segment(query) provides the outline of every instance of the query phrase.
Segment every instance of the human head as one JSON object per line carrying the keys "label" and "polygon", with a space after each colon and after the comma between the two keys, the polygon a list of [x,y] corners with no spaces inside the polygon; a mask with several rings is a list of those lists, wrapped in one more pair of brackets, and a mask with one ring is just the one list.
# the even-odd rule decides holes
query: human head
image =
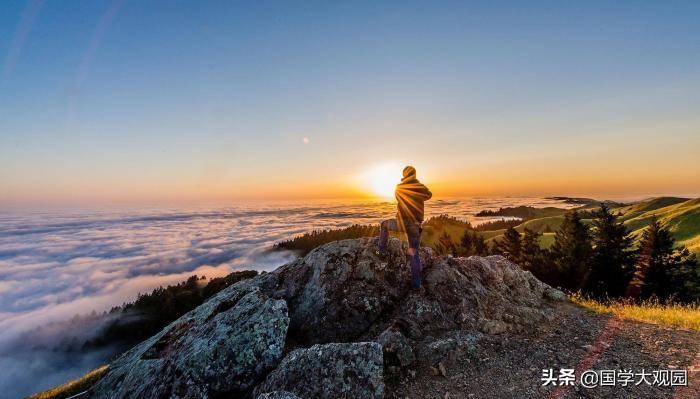
{"label": "human head", "polygon": [[410,166],[406,166],[403,170],[403,178],[407,178],[411,177],[415,178],[416,176],[416,169],[412,166],[408,165]]}

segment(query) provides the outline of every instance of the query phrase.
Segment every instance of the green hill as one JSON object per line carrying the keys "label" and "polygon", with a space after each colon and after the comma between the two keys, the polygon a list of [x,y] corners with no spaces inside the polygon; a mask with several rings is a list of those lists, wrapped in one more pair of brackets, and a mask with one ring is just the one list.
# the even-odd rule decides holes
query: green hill
{"label": "green hill", "polygon": [[[679,245],[683,245],[700,257],[700,198],[692,199],[673,197],[658,197],[614,209],[621,214],[620,218],[632,233],[635,238],[641,237],[643,231],[654,217],[671,232]],[[515,228],[522,233],[527,228],[544,234],[539,243],[546,248],[553,244],[554,234],[548,234],[554,232],[560,227],[563,220],[563,215],[537,218],[525,221]],[[484,232],[484,236],[489,240],[501,239],[504,229],[490,232]],[[591,219],[584,219],[584,222],[590,223]]]}
{"label": "green hill", "polygon": [[[636,238],[640,237],[644,229],[650,222],[652,217],[656,217],[664,226],[670,230],[679,245],[683,245],[700,257],[700,198],[692,199],[673,197],[660,197],[646,200],[614,209],[621,214],[620,218]],[[543,234],[540,240],[540,245],[545,248],[550,247],[554,240],[554,233],[561,225],[566,210],[560,209],[559,215],[538,217],[525,221],[516,227],[516,230],[522,233],[526,228]],[[423,241],[424,245],[429,246],[436,242],[438,237],[445,231],[451,236],[454,241],[458,242],[465,230],[470,225],[451,221],[436,220],[424,232]],[[489,242],[494,240],[501,239],[505,229],[478,232]],[[556,212],[550,209],[542,212],[542,214],[551,214]],[[587,223],[591,223],[592,219],[582,219]],[[583,217],[588,217],[586,210]]]}
{"label": "green hill", "polygon": [[[671,232],[679,245],[683,245],[696,254],[700,255],[700,198],[678,201],[682,199],[664,197],[636,204],[636,208],[627,207],[631,209],[621,217],[624,222],[636,237],[640,237],[642,232],[654,216],[666,228]],[[669,205],[661,206],[665,204]]]}
{"label": "green hill", "polygon": [[545,217],[562,215],[568,211],[563,208],[551,207],[537,208],[530,206],[526,206],[522,206],[501,208],[495,211],[487,210],[483,210],[476,214],[477,217],[491,217],[495,216],[512,217],[528,220]]}
{"label": "green hill", "polygon": [[[665,226],[670,230],[679,245],[683,245],[700,256],[700,198],[690,199],[671,197],[659,197],[615,208],[615,212],[620,213],[620,218],[637,239],[654,216]],[[539,213],[539,217],[526,220],[514,228],[521,233],[527,228],[543,234],[540,240],[540,245],[548,249],[554,241],[554,233],[560,228],[565,214],[568,210],[556,208],[545,208],[534,210],[530,207],[518,207],[516,208],[504,208],[506,213],[520,212],[520,216],[532,216]],[[318,245],[333,240],[363,236],[372,236],[378,234],[376,226],[354,226],[348,229],[318,232],[295,238],[287,242],[278,244],[277,248],[298,249],[303,246],[306,252]],[[444,233],[450,236],[455,243],[459,243],[464,231],[475,229],[470,223],[445,215],[429,218],[423,226],[422,245],[435,247]],[[483,231],[475,231],[489,242],[501,238],[506,230],[503,229]],[[590,224],[592,208],[580,211],[584,222]],[[391,234],[398,237],[401,235]]]}
{"label": "green hill", "polygon": [[523,232],[525,228],[538,232],[543,233],[548,233],[557,231],[560,227],[564,219],[564,215],[557,216],[545,217],[526,221],[515,228],[520,232]]}
{"label": "green hill", "polygon": [[688,201],[688,198],[668,197],[658,197],[638,202],[622,207],[616,209],[617,212],[623,215],[623,219],[628,220],[649,212]]}

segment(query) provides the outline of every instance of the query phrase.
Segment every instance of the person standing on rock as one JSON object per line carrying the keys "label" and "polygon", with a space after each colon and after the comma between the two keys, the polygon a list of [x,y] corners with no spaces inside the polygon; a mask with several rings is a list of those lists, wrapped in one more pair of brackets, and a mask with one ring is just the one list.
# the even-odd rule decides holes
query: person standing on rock
{"label": "person standing on rock", "polygon": [[416,179],[416,168],[407,165],[403,170],[403,177],[401,181],[396,187],[395,194],[398,210],[395,218],[382,221],[380,225],[380,234],[378,242],[378,253],[381,257],[386,255],[389,235],[389,231],[397,231],[406,233],[409,245],[408,252],[410,259],[412,277],[411,284],[414,289],[420,288],[421,282],[421,266],[419,254],[420,240],[422,229],[421,225],[424,219],[424,202],[432,197],[430,190]]}

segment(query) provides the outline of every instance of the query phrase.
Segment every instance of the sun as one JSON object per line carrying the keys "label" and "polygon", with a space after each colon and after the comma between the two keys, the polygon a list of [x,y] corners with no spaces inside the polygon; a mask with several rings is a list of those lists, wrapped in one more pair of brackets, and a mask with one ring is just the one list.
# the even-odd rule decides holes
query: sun
{"label": "sun", "polygon": [[386,163],[382,164],[376,165],[369,169],[362,175],[363,185],[364,186],[375,195],[382,198],[393,198],[396,184],[400,181],[402,168],[398,164],[390,163]]}

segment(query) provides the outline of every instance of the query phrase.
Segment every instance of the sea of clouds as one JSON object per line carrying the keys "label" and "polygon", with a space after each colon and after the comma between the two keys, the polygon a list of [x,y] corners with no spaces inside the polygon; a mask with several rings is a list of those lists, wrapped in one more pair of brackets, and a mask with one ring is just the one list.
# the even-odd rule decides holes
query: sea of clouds
{"label": "sea of clouds", "polygon": [[[108,351],[71,354],[57,353],[51,346],[51,340],[60,340],[61,330],[45,336],[46,342],[30,345],[22,340],[26,331],[93,311],[102,312],[162,285],[178,283],[195,274],[210,278],[225,275],[235,270],[253,269],[270,271],[294,258],[294,253],[270,250],[274,243],[312,230],[375,223],[394,214],[396,205],[388,202],[316,202],[300,203],[251,203],[222,207],[54,210],[50,211],[0,211],[0,371],[0,396],[17,397],[63,382],[107,361]],[[556,200],[529,198],[433,200],[426,204],[427,216],[445,213],[471,221],[479,210],[526,204],[535,206],[564,205]]]}

